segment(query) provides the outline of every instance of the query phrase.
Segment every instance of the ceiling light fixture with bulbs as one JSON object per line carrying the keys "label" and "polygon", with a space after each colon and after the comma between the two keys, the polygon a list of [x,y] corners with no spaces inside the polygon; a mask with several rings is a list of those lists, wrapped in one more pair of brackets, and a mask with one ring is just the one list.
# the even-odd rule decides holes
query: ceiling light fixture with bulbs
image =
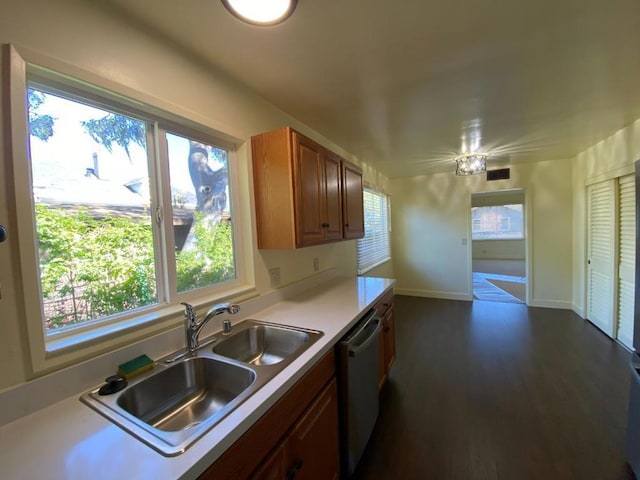
{"label": "ceiling light fixture with bulbs", "polygon": [[260,26],[267,26],[279,24],[291,16],[297,5],[297,0],[220,0],[226,9],[239,19],[250,24]]}
{"label": "ceiling light fixture with bulbs", "polygon": [[455,159],[456,163],[456,175],[463,176],[473,175],[486,172],[486,162],[489,155],[477,153],[473,153],[469,154],[465,154],[460,156]]}

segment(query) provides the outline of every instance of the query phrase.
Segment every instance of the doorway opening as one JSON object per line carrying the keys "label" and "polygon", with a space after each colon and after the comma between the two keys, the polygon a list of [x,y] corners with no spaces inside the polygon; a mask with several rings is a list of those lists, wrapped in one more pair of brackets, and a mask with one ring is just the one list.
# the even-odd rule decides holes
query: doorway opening
{"label": "doorway opening", "polygon": [[527,280],[526,273],[526,249],[525,195],[523,189],[515,189],[472,194],[471,229],[472,249],[472,283],[474,300],[482,300],[513,303],[526,303]]}

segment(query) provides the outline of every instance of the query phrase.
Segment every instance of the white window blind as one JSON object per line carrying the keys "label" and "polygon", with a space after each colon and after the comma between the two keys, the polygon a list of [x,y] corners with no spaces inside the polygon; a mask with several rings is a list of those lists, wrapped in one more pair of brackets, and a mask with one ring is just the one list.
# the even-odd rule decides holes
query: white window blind
{"label": "white window blind", "polygon": [[364,202],[365,236],[357,241],[357,251],[358,273],[362,274],[391,259],[389,233],[389,213],[388,198],[386,195],[365,189],[363,198]]}

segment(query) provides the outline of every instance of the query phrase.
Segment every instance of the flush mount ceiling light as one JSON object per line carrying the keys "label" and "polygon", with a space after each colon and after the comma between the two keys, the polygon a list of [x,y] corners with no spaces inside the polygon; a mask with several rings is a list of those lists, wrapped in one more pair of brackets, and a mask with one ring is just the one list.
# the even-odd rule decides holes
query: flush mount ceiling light
{"label": "flush mount ceiling light", "polygon": [[456,163],[456,175],[467,176],[482,173],[486,171],[486,165],[487,155],[483,154],[474,153],[472,154],[467,154],[460,156],[455,159]]}
{"label": "flush mount ceiling light", "polygon": [[291,16],[297,5],[297,0],[221,0],[222,4],[235,16],[241,20],[250,24],[262,26],[274,25],[282,22]]}

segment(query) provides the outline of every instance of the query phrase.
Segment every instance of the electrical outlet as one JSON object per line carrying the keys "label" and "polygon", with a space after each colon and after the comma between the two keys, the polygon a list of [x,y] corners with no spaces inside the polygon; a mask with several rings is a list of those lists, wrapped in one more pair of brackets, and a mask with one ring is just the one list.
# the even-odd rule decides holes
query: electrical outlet
{"label": "electrical outlet", "polygon": [[313,268],[314,272],[318,272],[319,270],[319,259],[316,257],[314,257],[313,262]]}
{"label": "electrical outlet", "polygon": [[269,269],[269,271],[271,286],[274,287],[280,285],[281,281],[281,274],[280,269],[279,267],[276,267]]}

